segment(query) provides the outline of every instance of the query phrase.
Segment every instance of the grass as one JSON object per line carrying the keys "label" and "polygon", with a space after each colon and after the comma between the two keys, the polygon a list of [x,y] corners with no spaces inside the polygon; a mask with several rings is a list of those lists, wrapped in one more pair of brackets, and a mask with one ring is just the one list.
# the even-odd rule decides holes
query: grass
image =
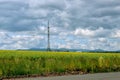
{"label": "grass", "polygon": [[70,52],[48,52],[30,51],[15,51],[5,50],[1,50],[0,53],[0,77],[12,77],[20,75],[32,75],[36,74],[41,75],[45,75],[53,73],[63,73],[68,72],[66,73],[79,72],[90,73],[105,72],[109,72],[120,71],[120,54],[118,53],[88,53]]}

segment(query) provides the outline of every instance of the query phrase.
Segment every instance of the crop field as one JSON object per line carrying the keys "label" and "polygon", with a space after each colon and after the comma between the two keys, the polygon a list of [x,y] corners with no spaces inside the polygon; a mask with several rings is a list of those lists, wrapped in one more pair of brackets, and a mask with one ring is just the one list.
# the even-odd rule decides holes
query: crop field
{"label": "crop field", "polygon": [[120,71],[120,54],[118,53],[95,53],[71,52],[49,52],[31,51],[15,51],[5,50],[1,50],[0,53],[0,77],[14,77],[24,75],[47,75],[51,74],[72,73],[90,73],[107,72],[116,72]]}

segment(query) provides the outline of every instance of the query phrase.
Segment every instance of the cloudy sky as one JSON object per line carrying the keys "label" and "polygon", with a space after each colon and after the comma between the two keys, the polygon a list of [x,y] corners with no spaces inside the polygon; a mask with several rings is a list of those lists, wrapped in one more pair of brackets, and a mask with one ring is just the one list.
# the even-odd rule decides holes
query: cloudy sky
{"label": "cloudy sky", "polygon": [[47,46],[47,24],[48,20],[50,20],[51,44],[51,48],[58,48],[79,49],[89,49],[94,50],[94,49],[115,50],[120,50],[120,0],[0,0],[0,49],[18,49],[39,48],[46,48]]}

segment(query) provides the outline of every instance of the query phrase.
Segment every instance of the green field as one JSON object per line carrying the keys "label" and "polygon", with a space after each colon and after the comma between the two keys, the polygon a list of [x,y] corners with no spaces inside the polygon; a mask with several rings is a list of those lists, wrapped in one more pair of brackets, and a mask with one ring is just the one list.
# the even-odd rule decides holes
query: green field
{"label": "green field", "polygon": [[86,73],[90,73],[105,72],[109,72],[120,71],[120,54],[118,53],[89,53],[71,52],[48,52],[30,51],[13,51],[1,50],[0,53],[0,77],[13,77],[23,75],[33,75],[37,74],[40,75],[44,75],[56,73],[56,74],[65,73],[81,72]]}

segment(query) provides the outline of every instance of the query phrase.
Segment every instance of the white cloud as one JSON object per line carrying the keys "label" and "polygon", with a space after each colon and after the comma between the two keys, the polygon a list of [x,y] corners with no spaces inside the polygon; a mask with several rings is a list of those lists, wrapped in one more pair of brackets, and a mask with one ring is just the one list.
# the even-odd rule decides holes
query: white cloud
{"label": "white cloud", "polygon": [[97,39],[101,42],[106,42],[107,41],[106,38],[99,38]]}
{"label": "white cloud", "polygon": [[[45,46],[47,44],[44,44],[45,42],[45,37],[42,35],[38,35],[34,34],[34,35],[27,33],[23,33],[25,32],[21,33],[13,32],[15,33],[11,32],[0,32],[0,36],[2,37],[0,40],[1,40],[0,45],[1,43],[0,49],[23,49],[35,47],[39,45],[41,47]],[[43,42],[44,42],[44,43],[40,43]]]}
{"label": "white cloud", "polygon": [[114,34],[113,33],[113,37],[120,38],[120,30],[116,30]]}
{"label": "white cloud", "polygon": [[95,30],[88,29],[80,28],[79,28],[74,31],[74,35],[78,36],[87,37],[111,37],[112,32],[110,32],[112,31],[108,29],[104,29],[101,27]]}
{"label": "white cloud", "polygon": [[87,29],[82,29],[78,28],[80,29],[76,29],[74,33],[76,35],[89,36],[94,36],[94,31]]}
{"label": "white cloud", "polygon": [[59,48],[71,49],[72,47],[69,45],[61,44],[63,45],[59,44],[61,45],[58,45],[58,49]]}

